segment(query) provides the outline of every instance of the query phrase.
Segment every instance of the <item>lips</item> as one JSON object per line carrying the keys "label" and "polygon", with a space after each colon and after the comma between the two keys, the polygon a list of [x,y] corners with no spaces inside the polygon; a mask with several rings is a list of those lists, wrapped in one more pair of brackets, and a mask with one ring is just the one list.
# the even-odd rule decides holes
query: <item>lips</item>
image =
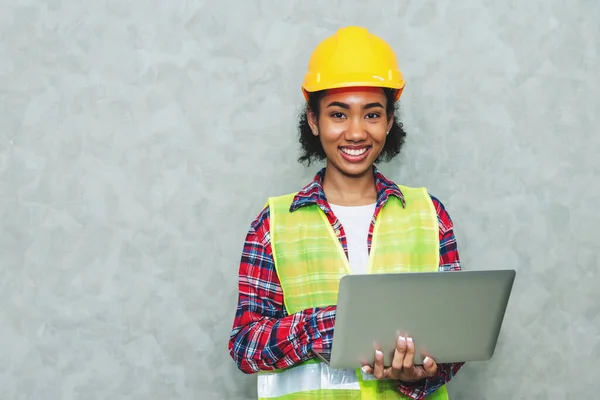
{"label": "lips", "polygon": [[364,161],[367,157],[371,149],[371,146],[362,146],[360,147],[340,147],[339,150],[341,156],[347,161],[352,163],[356,163]]}

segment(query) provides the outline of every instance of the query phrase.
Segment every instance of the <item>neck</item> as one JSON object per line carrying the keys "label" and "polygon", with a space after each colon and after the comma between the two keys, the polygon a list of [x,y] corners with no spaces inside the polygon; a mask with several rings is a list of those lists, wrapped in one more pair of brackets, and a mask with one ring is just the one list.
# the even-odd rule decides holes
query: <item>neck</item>
{"label": "neck", "polygon": [[329,203],[345,206],[352,206],[367,205],[375,203],[377,198],[377,194],[374,174],[371,167],[364,173],[360,175],[352,176],[344,174],[334,167],[328,165],[326,169],[323,185],[323,189]]}

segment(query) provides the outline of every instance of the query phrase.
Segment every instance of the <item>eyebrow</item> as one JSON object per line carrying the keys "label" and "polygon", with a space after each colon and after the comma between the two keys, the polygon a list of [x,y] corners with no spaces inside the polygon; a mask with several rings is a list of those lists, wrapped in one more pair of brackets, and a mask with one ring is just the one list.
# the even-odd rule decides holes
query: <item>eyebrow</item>
{"label": "eyebrow", "polygon": [[[345,109],[350,109],[350,107],[348,104],[336,101],[330,103],[327,107],[332,107],[336,106]],[[378,102],[373,102],[375,103],[369,103],[367,104],[362,108],[367,109],[380,107],[378,108],[384,108],[382,104]]]}

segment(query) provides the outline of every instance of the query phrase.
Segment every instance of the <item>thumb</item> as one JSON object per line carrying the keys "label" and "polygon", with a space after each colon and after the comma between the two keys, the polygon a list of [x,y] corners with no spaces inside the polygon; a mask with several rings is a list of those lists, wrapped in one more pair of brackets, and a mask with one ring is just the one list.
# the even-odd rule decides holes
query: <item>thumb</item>
{"label": "thumb", "polygon": [[436,374],[437,370],[437,365],[435,361],[431,358],[427,356],[426,356],[423,362],[423,367],[428,377],[429,376],[433,376]]}

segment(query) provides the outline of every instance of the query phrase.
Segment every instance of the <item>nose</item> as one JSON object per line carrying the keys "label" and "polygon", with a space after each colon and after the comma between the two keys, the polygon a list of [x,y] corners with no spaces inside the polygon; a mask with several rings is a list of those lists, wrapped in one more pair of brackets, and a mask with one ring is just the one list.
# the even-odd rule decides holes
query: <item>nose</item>
{"label": "nose", "polygon": [[367,134],[362,118],[358,117],[354,117],[349,119],[348,125],[347,129],[345,133],[345,140],[352,142],[359,142],[367,139]]}

